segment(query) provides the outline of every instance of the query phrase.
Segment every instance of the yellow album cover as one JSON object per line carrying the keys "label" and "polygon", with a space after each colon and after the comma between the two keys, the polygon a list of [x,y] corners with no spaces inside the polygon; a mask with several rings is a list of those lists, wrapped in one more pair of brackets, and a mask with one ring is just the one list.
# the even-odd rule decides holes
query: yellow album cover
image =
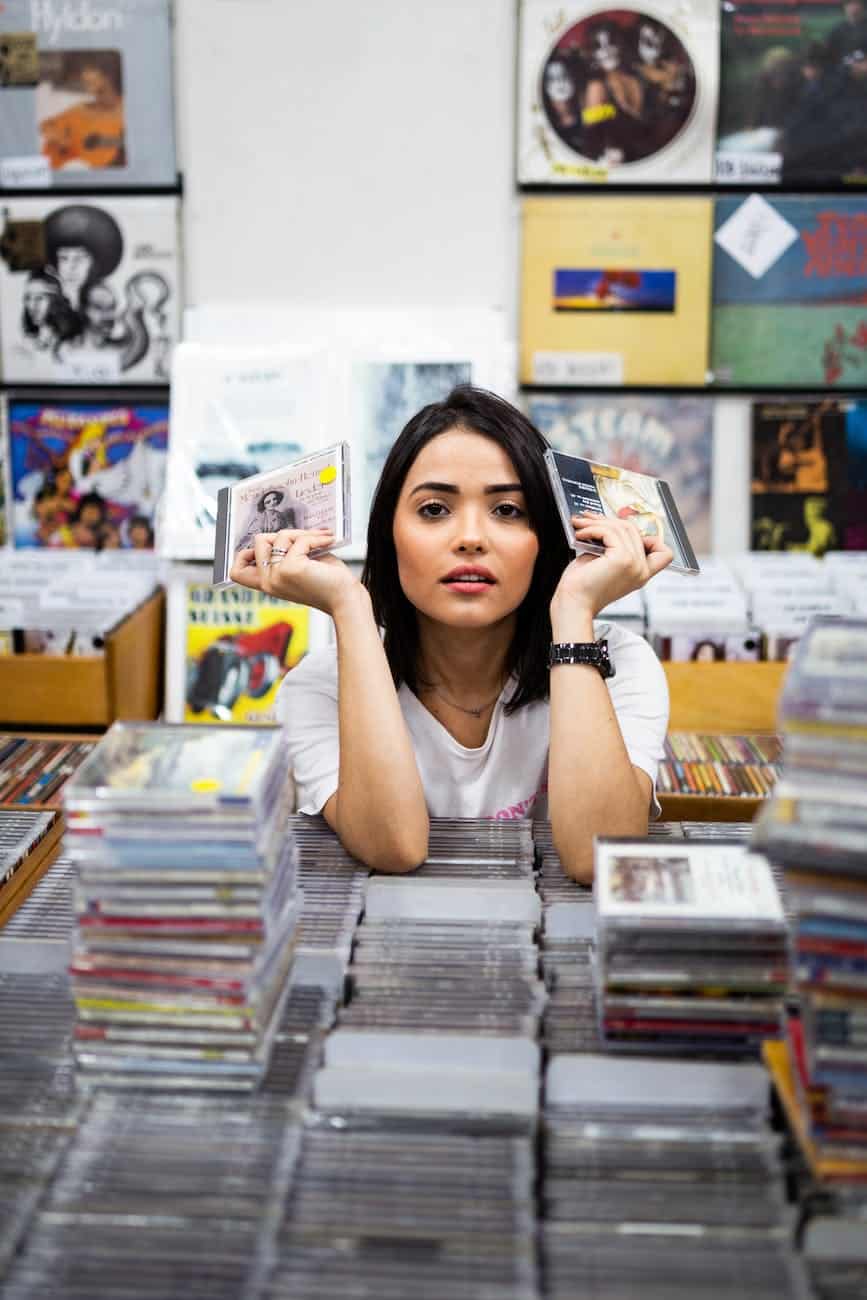
{"label": "yellow album cover", "polygon": [[711,261],[713,208],[709,198],[534,197],[523,202],[523,232],[521,338],[521,382],[545,387],[700,385],[706,384],[709,352]]}
{"label": "yellow album cover", "polygon": [[275,698],[282,679],[308,651],[310,640],[310,610],[305,606],[288,603],[247,588],[235,586],[216,590],[209,582],[186,582],[186,672],[182,721],[208,723],[216,721],[258,724],[275,721]]}

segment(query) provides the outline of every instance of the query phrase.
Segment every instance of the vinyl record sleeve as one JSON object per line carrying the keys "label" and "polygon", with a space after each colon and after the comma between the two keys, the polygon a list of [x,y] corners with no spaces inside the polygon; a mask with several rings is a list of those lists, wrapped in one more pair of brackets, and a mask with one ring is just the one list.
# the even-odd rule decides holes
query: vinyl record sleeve
{"label": "vinyl record sleeve", "polygon": [[685,573],[699,573],[699,566],[668,484],[662,480],[581,458],[574,457],[549,449],[544,457],[568,543],[577,552],[600,556],[606,549],[600,544],[575,541],[572,515],[589,513],[630,520],[644,537],[661,538],[674,552],[673,569]]}
{"label": "vinyl record sleeve", "polygon": [[848,182],[863,186],[867,167],[867,14],[849,17],[844,6],[833,0],[730,0],[721,9],[721,63],[716,178],[719,183],[770,185],[824,185],[830,188]]}
{"label": "vinyl record sleeve", "polygon": [[665,385],[705,385],[708,364],[712,201],[704,198],[620,197],[527,198],[523,207],[523,232],[520,375],[522,383],[566,387]]}
{"label": "vinyl record sleeve", "polygon": [[73,186],[116,190],[131,186],[174,185],[176,177],[172,91],[172,61],[169,0],[5,0],[0,13],[0,41],[14,33],[14,61],[7,47],[0,56],[0,188],[42,187],[60,189]]}
{"label": "vinyl record sleeve", "polygon": [[636,5],[606,8],[603,0],[570,0],[564,5],[548,0],[524,0],[521,6],[518,96],[517,177],[519,184],[573,185],[577,183],[698,183],[711,181],[718,86],[718,6],[715,0],[654,0]]}
{"label": "vinyl record sleeve", "polygon": [[334,539],[327,549],[331,550],[344,544],[351,538],[349,444],[342,442],[280,467],[241,480],[230,487],[223,487],[218,494],[213,579],[215,587],[230,584],[229,572],[237,552],[252,546],[256,535],[292,528],[328,528]]}
{"label": "vinyl record sleeve", "polygon": [[864,301],[864,278],[867,271],[867,198],[847,195],[755,195],[717,198],[715,216],[711,363],[714,384],[762,388],[779,385],[854,388],[867,387],[867,308]]}
{"label": "vinyl record sleeve", "polygon": [[202,723],[217,721],[246,723],[275,722],[276,694],[285,675],[311,650],[328,644],[331,622],[321,611],[281,600],[252,589],[235,586],[214,588],[209,567],[172,567],[168,584],[165,717],[167,721]]}
{"label": "vinyl record sleeve", "polygon": [[154,550],[154,508],[164,489],[168,436],[168,397],[124,390],[83,394],[51,390],[41,393],[7,393],[11,539],[17,548],[49,547]]}
{"label": "vinyl record sleeve", "polygon": [[556,450],[666,479],[669,485],[696,553],[708,554],[712,548],[711,504],[714,410],[713,399],[698,397],[662,397],[646,395],[532,394],[526,398],[528,416]]}
{"label": "vinyl record sleeve", "polygon": [[178,201],[174,198],[111,197],[63,202],[56,197],[8,199],[0,209],[0,360],[5,383],[168,384],[170,352],[178,336],[180,282],[178,236]]}

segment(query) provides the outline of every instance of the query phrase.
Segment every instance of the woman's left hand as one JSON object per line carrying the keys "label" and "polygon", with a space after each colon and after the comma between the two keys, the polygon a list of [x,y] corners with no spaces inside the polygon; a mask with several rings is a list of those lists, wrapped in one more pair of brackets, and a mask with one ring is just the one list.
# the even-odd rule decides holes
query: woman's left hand
{"label": "woman's left hand", "polygon": [[600,515],[572,516],[576,541],[604,544],[605,550],[603,555],[578,554],[564,571],[553,596],[552,607],[575,609],[593,617],[615,600],[643,586],[673,561],[673,551],[660,538],[644,537],[631,522]]}

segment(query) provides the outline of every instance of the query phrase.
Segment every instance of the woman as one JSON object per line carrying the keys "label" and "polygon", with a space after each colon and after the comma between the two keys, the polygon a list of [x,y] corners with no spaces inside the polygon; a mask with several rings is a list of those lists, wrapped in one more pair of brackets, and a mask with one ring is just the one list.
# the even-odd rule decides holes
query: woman
{"label": "woman", "polygon": [[520,412],[492,394],[460,386],[445,401],[427,406],[407,424],[387,458],[371,509],[366,563],[361,581],[334,555],[311,561],[309,552],[328,544],[328,533],[288,529],[254,538],[254,547],[238,554],[231,576],[236,582],[325,610],[334,620],[338,650],[311,654],[286,678],[278,698],[278,715],[288,730],[300,811],[323,814],[348,850],[375,870],[410,871],[426,858],[430,816],[550,816],[557,849],[568,875],[591,880],[593,834],[644,834],[667,722],[667,695],[662,668],[644,640],[622,630],[607,633],[616,675],[608,681],[587,662],[548,667],[549,643],[593,643],[593,615],[670,564],[672,555],[659,538],[643,539],[631,523],[599,517],[575,520],[576,538],[604,542],[605,556],[571,558],[545,471],[545,440]]}

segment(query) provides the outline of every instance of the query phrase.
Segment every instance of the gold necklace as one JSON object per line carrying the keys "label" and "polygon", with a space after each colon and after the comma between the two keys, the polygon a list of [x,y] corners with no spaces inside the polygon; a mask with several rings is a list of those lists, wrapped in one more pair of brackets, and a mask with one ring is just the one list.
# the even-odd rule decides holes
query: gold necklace
{"label": "gold necklace", "polygon": [[434,692],[445,702],[453,708],[475,718],[480,718],[485,710],[495,703],[502,691],[502,685],[495,696],[482,705],[475,708],[468,708],[457,703],[444,694],[436,684],[419,680],[420,685],[426,689]]}

